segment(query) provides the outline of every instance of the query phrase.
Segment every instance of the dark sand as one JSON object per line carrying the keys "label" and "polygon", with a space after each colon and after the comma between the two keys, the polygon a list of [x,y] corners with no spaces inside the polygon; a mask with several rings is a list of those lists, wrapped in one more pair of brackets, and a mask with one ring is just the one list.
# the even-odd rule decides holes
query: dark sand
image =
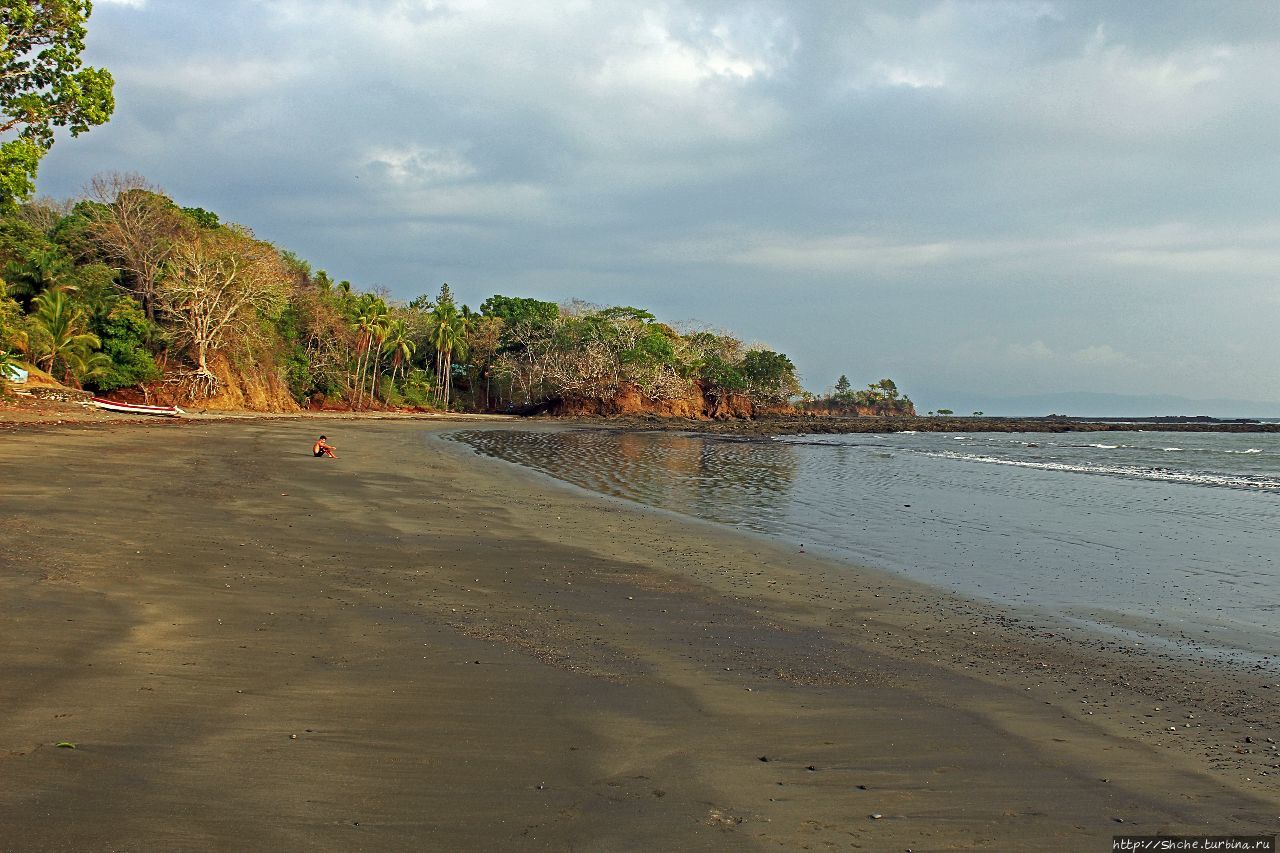
{"label": "dark sand", "polygon": [[[0,850],[467,850],[870,849],[1108,850],[1113,833],[1274,833],[1280,823],[1274,752],[1276,673],[1262,670],[1239,676],[1050,632],[898,580],[574,491],[428,436],[448,423],[281,421],[199,423],[170,429],[83,425],[0,433]],[[325,431],[342,458],[312,460],[309,443]]]}

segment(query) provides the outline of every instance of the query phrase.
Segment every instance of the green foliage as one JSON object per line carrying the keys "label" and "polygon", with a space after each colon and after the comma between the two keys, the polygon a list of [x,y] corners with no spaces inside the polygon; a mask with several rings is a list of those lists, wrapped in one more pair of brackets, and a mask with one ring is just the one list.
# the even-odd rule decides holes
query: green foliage
{"label": "green foliage", "polygon": [[618,306],[602,308],[594,315],[608,321],[632,322],[643,324],[655,323],[656,319],[655,315],[647,311],[628,306]]}
{"label": "green foliage", "polygon": [[946,408],[941,408],[936,410],[939,415],[950,415],[955,414],[953,410]]}
{"label": "green foliage", "polygon": [[83,381],[99,377],[106,372],[109,365],[105,357],[95,351],[101,347],[100,338],[88,331],[84,311],[74,304],[67,292],[61,288],[54,288],[44,292],[34,300],[33,306],[36,310],[32,317],[38,336],[33,335],[33,352],[40,367],[63,381]]}
{"label": "green foliage", "polygon": [[153,334],[152,327],[134,299],[118,298],[104,318],[91,322],[91,327],[100,339],[102,352],[110,361],[101,374],[94,378],[92,384],[102,391],[133,386],[159,378],[160,372],[147,345]]}
{"label": "green foliage", "polygon": [[10,386],[10,380],[9,369],[17,365],[17,356],[5,349],[0,349],[0,395],[6,394]]}
{"label": "green foliage", "polygon": [[0,350],[19,349],[17,337],[22,327],[23,315],[20,307],[16,301],[0,294]]}
{"label": "green foliage", "polygon": [[677,360],[675,343],[678,338],[673,339],[673,334],[668,327],[653,322],[653,316],[647,312],[636,312],[635,314],[615,315],[615,319],[638,324],[639,328],[628,346],[619,352],[619,361],[625,365],[652,365],[675,366]]}
{"label": "green foliage", "polygon": [[114,109],[113,79],[107,70],[81,66],[87,21],[93,7],[89,0],[0,0],[0,117],[0,132],[17,131],[17,137],[0,145],[0,209],[13,210],[18,202],[32,194],[39,161],[54,143],[54,128],[67,127],[74,136],[107,121]]}
{"label": "green foliage", "polygon": [[125,297],[117,286],[118,271],[104,264],[92,263],[74,267],[66,277],[64,286],[74,295],[76,303],[85,309],[91,321],[108,314]]}
{"label": "green foliage", "polygon": [[909,397],[901,395],[895,382],[891,379],[886,378],[870,384],[865,389],[854,390],[846,375],[841,375],[836,384],[834,392],[829,395],[806,402],[806,408],[824,409],[832,412],[848,414],[855,411],[861,414],[889,415],[906,414],[914,414],[914,407]]}
{"label": "green foliage", "polygon": [[435,305],[431,312],[429,329],[430,341],[436,352],[436,373],[437,379],[436,396],[447,411],[452,393],[454,359],[464,359],[467,354],[467,336],[472,320],[471,312],[464,305],[460,309],[456,304],[448,284],[444,282],[436,299]]}
{"label": "green foliage", "polygon": [[869,390],[875,394],[886,400],[893,400],[898,398],[899,394],[896,384],[892,379],[885,378],[869,386]]}
{"label": "green foliage", "polygon": [[18,353],[25,348],[27,337],[23,329],[23,319],[20,307],[16,301],[0,295],[0,392],[6,391],[8,386],[7,368],[18,363]]}
{"label": "green foliage", "polygon": [[753,350],[746,353],[743,359],[741,369],[746,378],[749,391],[753,397],[767,402],[782,403],[800,391],[794,365],[786,355],[768,350]]}
{"label": "green foliage", "polygon": [[713,353],[705,358],[702,363],[699,374],[709,388],[720,393],[745,393],[748,388],[748,380],[740,363],[731,362],[718,353]]}
{"label": "green foliage", "polygon": [[88,201],[77,202],[69,213],[59,219],[48,232],[48,238],[63,249],[67,255],[73,258],[96,258],[98,253],[89,230],[91,223],[90,214],[96,212],[98,206]]}
{"label": "green foliage", "polygon": [[480,313],[484,316],[501,318],[508,325],[519,323],[533,323],[539,325],[548,325],[559,316],[559,307],[554,303],[541,301],[530,298],[493,295],[484,301],[480,307]]}
{"label": "green foliage", "polygon": [[41,245],[31,248],[19,259],[9,264],[4,270],[4,275],[9,284],[9,294],[18,298],[27,306],[33,298],[53,287],[68,285],[75,289],[71,281],[75,271],[73,261],[59,248],[43,241]]}
{"label": "green foliage", "polygon": [[[484,375],[486,401],[490,376],[497,376],[505,385],[510,400],[527,404],[560,397],[606,401],[627,388],[650,400],[672,400],[691,394],[694,380],[712,397],[741,392],[761,403],[782,403],[800,390],[792,364],[786,356],[766,350],[744,353],[741,342],[731,336],[702,331],[683,336],[647,311],[629,306],[600,308],[582,303],[572,303],[563,311],[505,325],[501,333],[508,343]],[[505,308],[503,300],[486,301],[489,310]]]}
{"label": "green foliage", "polygon": [[25,308],[29,308],[31,300],[50,285],[65,277],[70,262],[49,239],[30,223],[15,214],[0,218],[0,269],[6,282],[6,288],[0,294],[16,297]]}
{"label": "green foliage", "polygon": [[184,215],[194,223],[197,227],[209,230],[215,230],[221,226],[220,218],[217,214],[199,207],[184,207],[180,209]]}
{"label": "green foliage", "polygon": [[15,208],[17,201],[31,196],[35,190],[35,179],[40,160],[46,152],[45,148],[28,139],[15,139],[0,144],[0,210],[11,210]]}
{"label": "green foliage", "polygon": [[403,377],[400,388],[400,393],[405,404],[422,408],[429,408],[433,406],[434,402],[432,394],[435,383],[434,377],[428,371],[417,369],[409,372]]}
{"label": "green foliage", "polygon": [[282,357],[285,380],[294,398],[300,400],[306,399],[314,390],[314,378],[306,351],[301,343],[301,318],[298,306],[290,302],[280,313],[273,323],[274,330],[284,349]]}

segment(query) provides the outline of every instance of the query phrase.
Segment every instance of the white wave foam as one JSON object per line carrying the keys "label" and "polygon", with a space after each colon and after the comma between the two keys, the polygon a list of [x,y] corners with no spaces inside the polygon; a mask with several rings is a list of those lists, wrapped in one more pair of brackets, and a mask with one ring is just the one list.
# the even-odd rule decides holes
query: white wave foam
{"label": "white wave foam", "polygon": [[1254,448],[1242,450],[1226,450],[1222,452],[1237,454],[1255,454],[1264,452],[1260,449]]}
{"label": "white wave foam", "polygon": [[1116,476],[1126,478],[1211,486],[1272,491],[1280,491],[1280,480],[1266,477],[1256,476],[1184,471],[1116,465],[1087,465],[1065,463],[1016,460],[990,456],[942,451],[922,454],[931,457],[1035,469]]}

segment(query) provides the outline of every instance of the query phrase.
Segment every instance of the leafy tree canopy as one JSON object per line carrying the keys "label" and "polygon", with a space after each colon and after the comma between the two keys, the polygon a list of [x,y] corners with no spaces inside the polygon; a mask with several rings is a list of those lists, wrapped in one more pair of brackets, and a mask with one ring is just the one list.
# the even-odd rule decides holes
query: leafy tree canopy
{"label": "leafy tree canopy", "polygon": [[539,325],[547,325],[559,316],[559,308],[555,303],[542,301],[530,298],[495,295],[485,300],[480,307],[481,315],[501,318],[508,325],[524,322],[529,322]]}
{"label": "leafy tree canopy", "polygon": [[94,126],[104,124],[114,111],[113,79],[107,70],[81,66],[87,20],[93,7],[89,0],[0,0],[0,134],[12,136],[0,145],[0,207],[11,210],[21,200],[32,194],[39,161],[53,144],[55,127],[67,127],[74,137]]}
{"label": "leafy tree canopy", "polygon": [[[186,216],[196,223],[200,228],[209,229],[217,229],[221,224],[219,216],[215,213],[199,207],[185,207],[181,210]],[[291,253],[285,252],[281,254],[286,256],[286,260],[292,261],[297,258]]]}

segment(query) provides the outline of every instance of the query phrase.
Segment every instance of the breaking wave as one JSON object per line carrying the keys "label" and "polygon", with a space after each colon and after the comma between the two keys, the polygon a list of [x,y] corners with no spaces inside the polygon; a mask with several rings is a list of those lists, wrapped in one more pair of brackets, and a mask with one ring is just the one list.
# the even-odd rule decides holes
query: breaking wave
{"label": "breaking wave", "polygon": [[1032,460],[1011,459],[979,454],[970,454],[945,451],[936,452],[920,451],[921,455],[934,457],[1041,470],[1058,471],[1115,476],[1137,479],[1245,489],[1280,491],[1280,479],[1266,476],[1170,470],[1166,469],[1123,465],[1087,464]]}

